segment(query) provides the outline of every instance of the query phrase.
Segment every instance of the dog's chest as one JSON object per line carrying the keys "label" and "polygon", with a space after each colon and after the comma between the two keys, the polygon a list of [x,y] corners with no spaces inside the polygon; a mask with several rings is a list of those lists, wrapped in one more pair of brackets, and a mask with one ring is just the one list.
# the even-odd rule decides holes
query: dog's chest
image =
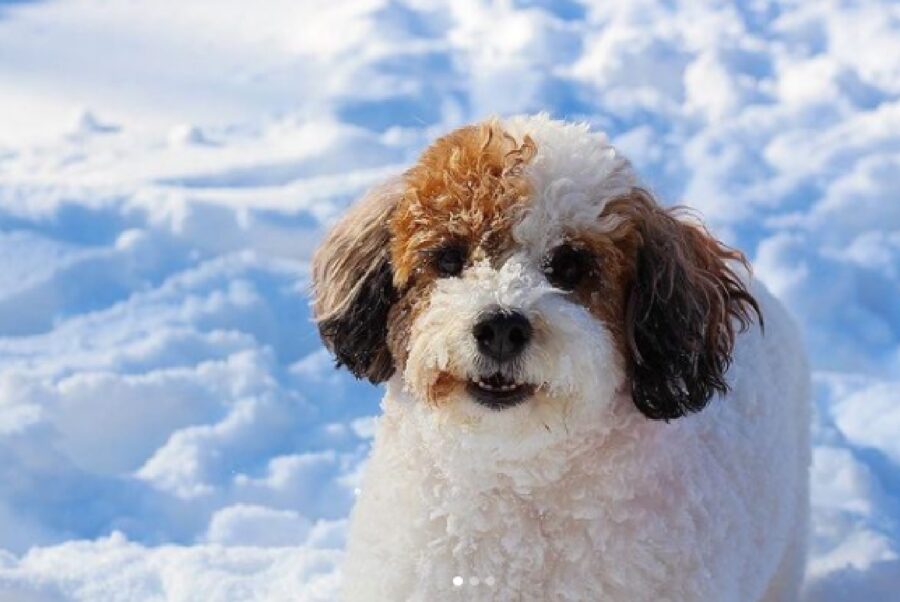
{"label": "dog's chest", "polygon": [[[419,576],[412,599],[453,599],[454,592],[467,595],[458,599],[511,600],[584,600],[586,594],[609,595],[620,589],[634,594],[634,583],[644,583],[649,589],[665,582],[668,571],[700,562],[699,556],[681,549],[683,539],[672,534],[691,532],[706,521],[700,507],[691,507],[681,485],[663,467],[649,473],[640,466],[640,454],[634,450],[620,455],[622,462],[596,457],[605,450],[588,448],[570,458],[567,467],[554,481],[542,482],[502,474],[494,482],[478,480],[478,486],[446,479],[446,475],[429,471],[422,482],[419,501],[426,510],[412,527],[420,535],[420,559],[415,571]],[[661,558],[666,558],[666,570],[662,570]]]}

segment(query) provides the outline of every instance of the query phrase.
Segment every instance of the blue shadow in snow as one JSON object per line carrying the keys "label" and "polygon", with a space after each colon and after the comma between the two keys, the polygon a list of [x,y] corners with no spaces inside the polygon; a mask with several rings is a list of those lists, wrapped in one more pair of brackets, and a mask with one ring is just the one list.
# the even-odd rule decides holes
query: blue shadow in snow
{"label": "blue shadow in snow", "polygon": [[20,6],[35,4],[43,0],[0,0],[0,19],[1,19],[7,16],[11,9]]}
{"label": "blue shadow in snow", "polygon": [[573,0],[517,0],[514,4],[517,9],[521,9],[538,8],[564,21],[579,21],[584,19],[586,15],[586,6]]}
{"label": "blue shadow in snow", "polygon": [[38,233],[42,236],[77,245],[90,246],[106,246],[113,243],[121,232],[130,228],[142,227],[145,222],[144,214],[136,212],[124,212],[119,205],[120,199],[110,199],[104,206],[94,208],[86,206],[78,201],[63,201],[54,211],[51,217],[26,219],[0,209],[0,231],[21,230]]}

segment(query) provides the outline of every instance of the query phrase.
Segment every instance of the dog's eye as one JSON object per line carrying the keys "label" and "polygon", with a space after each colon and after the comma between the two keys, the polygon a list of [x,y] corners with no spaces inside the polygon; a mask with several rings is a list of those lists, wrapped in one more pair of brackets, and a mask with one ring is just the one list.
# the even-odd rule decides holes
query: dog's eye
{"label": "dog's eye", "polygon": [[463,247],[456,245],[450,245],[436,250],[433,255],[433,264],[439,275],[446,277],[458,276],[463,270],[466,260],[466,253]]}
{"label": "dog's eye", "polygon": [[570,291],[574,289],[584,277],[590,269],[590,255],[586,250],[574,248],[568,245],[562,245],[552,250],[545,260],[543,271],[548,280],[554,287],[564,290]]}

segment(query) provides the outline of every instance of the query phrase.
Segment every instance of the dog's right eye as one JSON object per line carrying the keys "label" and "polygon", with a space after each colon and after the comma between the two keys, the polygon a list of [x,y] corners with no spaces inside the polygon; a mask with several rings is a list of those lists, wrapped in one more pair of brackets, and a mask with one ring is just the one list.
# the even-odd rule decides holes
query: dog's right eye
{"label": "dog's right eye", "polygon": [[433,265],[440,276],[445,277],[452,277],[460,275],[464,267],[466,259],[465,249],[457,245],[453,245],[440,248],[433,253]]}

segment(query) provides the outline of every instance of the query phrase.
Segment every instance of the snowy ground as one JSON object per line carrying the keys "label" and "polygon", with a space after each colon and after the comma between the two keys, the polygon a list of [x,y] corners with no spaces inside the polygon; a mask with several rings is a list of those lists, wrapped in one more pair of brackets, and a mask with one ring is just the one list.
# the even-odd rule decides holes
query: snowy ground
{"label": "snowy ground", "polygon": [[333,600],[346,524],[380,392],[332,370],[311,325],[307,306],[308,258],[324,227],[370,184],[403,168],[436,133],[489,114],[544,110],[605,128],[664,199],[697,206],[720,236],[749,252],[762,279],[791,307],[806,329],[816,383],[814,518],[807,601],[900,600],[900,19],[896,2],[697,2],[603,2],[592,8],[573,1],[457,1],[441,6],[422,0],[206,1],[0,0],[0,601]]}

